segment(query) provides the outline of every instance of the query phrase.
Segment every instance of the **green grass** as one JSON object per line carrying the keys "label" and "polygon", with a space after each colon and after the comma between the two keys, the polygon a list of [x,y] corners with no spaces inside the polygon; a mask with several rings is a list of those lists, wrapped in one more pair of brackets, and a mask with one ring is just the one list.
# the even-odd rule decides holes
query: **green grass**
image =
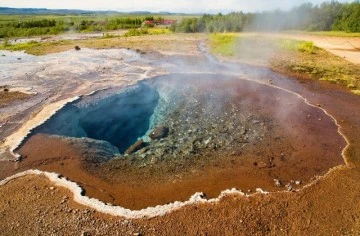
{"label": "green grass", "polygon": [[224,34],[214,34],[210,35],[210,44],[212,53],[223,56],[227,56],[231,57],[235,56],[236,52],[235,48],[236,44],[236,42],[240,36],[238,35],[240,34],[234,34],[226,33]]}
{"label": "green grass", "polygon": [[316,35],[326,36],[337,37],[360,37],[360,33],[359,32],[357,33],[352,33],[341,31],[322,31],[318,32],[311,32],[311,34]]}
{"label": "green grass", "polygon": [[154,35],[167,34],[171,34],[173,33],[170,29],[166,28],[149,28],[148,31],[150,35]]}
{"label": "green grass", "polygon": [[173,33],[168,29],[164,28],[141,28],[139,29],[132,29],[125,33],[124,36],[127,37],[135,36],[152,35],[169,34]]}
{"label": "green grass", "polygon": [[298,34],[316,35],[322,36],[337,37],[360,37],[360,32],[356,33],[352,33],[343,31],[317,31],[313,32],[305,31],[285,31],[285,33]]}
{"label": "green grass", "polygon": [[144,29],[146,28],[142,29],[132,29],[125,33],[124,36],[127,37],[137,36],[148,35],[149,33],[148,29]]}
{"label": "green grass", "polygon": [[284,50],[289,51],[297,51],[312,54],[314,54],[318,48],[315,46],[313,42],[305,41],[301,41],[286,39],[279,39],[277,42],[277,47]]}
{"label": "green grass", "polygon": [[118,37],[119,36],[108,33],[105,33],[103,37],[104,38],[106,39]]}
{"label": "green grass", "polygon": [[27,53],[34,55],[44,55],[44,53],[48,48],[63,47],[73,46],[75,45],[72,41],[68,40],[59,40],[61,41],[49,42],[41,42],[41,43],[34,41],[32,41],[24,43],[20,43],[12,45],[3,43],[3,45],[0,45],[0,50],[20,51],[24,51]]}
{"label": "green grass", "polygon": [[0,46],[0,49],[3,50],[20,51],[25,51],[30,48],[32,48],[36,46],[41,45],[39,43],[35,41],[31,41],[29,42],[16,44],[12,45],[7,42],[7,40],[5,40],[3,44],[3,45]]}
{"label": "green grass", "polygon": [[259,56],[262,56],[258,54],[259,48],[264,54],[268,50],[272,51],[275,50],[281,50],[295,52],[295,51],[300,52],[312,54],[316,53],[317,48],[313,42],[293,40],[289,39],[276,39],[260,37],[258,35],[254,34],[228,33],[218,33],[210,35],[209,39],[212,52],[217,55],[233,57],[240,53],[242,54],[246,50],[246,55],[253,53]]}

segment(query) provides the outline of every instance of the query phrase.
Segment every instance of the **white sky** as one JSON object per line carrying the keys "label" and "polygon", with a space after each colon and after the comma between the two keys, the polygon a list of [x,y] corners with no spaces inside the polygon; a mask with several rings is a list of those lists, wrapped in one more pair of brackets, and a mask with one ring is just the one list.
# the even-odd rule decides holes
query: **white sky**
{"label": "white sky", "polygon": [[[0,7],[33,8],[66,9],[102,10],[133,11],[151,11],[156,12],[163,11],[192,13],[220,12],[238,11],[253,12],[258,11],[278,9],[288,9],[292,7],[307,2],[317,4],[326,0],[124,0],[45,0],[0,0]],[[337,0],[340,2],[353,2],[350,0]]]}

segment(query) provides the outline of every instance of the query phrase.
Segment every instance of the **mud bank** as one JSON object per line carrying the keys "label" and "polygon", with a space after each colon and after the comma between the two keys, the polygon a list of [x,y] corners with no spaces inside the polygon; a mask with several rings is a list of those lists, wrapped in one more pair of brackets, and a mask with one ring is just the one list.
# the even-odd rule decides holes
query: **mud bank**
{"label": "mud bank", "polygon": [[[248,196],[242,192],[235,189],[228,190],[222,191],[218,198],[210,199],[206,199],[203,193],[195,193],[188,201],[182,202],[176,202],[165,205],[153,207],[149,207],[145,209],[141,210],[131,210],[121,207],[108,205],[96,199],[90,198],[86,196],[83,196],[83,189],[77,184],[68,180],[65,178],[60,176],[59,174],[46,172],[37,170],[30,170],[16,174],[1,181],[0,182],[0,186],[7,184],[11,181],[18,178],[29,175],[42,175],[49,179],[53,183],[57,186],[66,188],[70,190],[73,194],[74,199],[76,202],[88,207],[95,209],[99,212],[116,216],[123,217],[128,219],[145,218],[145,217],[150,218],[164,215],[173,211],[179,209],[188,205],[210,203],[215,203],[220,201],[224,197],[229,195],[233,195]],[[269,194],[260,189],[257,189],[258,194]]]}

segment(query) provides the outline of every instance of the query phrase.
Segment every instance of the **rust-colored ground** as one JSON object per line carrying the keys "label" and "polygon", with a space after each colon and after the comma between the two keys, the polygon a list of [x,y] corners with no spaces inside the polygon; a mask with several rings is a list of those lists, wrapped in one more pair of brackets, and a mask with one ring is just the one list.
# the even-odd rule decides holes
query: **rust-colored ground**
{"label": "rust-colored ground", "polygon": [[[251,82],[223,83],[206,80],[201,90],[206,91],[214,86],[223,86],[225,91],[235,88],[237,97],[231,98],[237,101],[253,101],[248,109],[259,110],[269,121],[270,131],[264,136],[264,140],[251,143],[251,147],[234,149],[235,153],[217,152],[209,150],[207,155],[195,162],[174,163],[164,162],[145,167],[132,166],[131,160],[125,160],[116,165],[111,162],[98,165],[87,164],[82,157],[82,150],[54,137],[43,135],[32,136],[21,148],[19,152],[25,159],[21,162],[16,164],[16,168],[8,168],[9,172],[3,172],[4,177],[28,169],[37,169],[59,173],[78,183],[86,190],[86,194],[110,203],[132,209],[140,209],[176,201],[187,201],[195,192],[203,192],[210,198],[216,198],[223,190],[235,187],[244,191],[254,192],[256,188],[262,188],[268,191],[277,191],[286,190],[285,186],[292,181],[301,181],[300,185],[291,182],[292,188],[300,188],[311,181],[315,176],[325,174],[331,168],[344,163],[341,153],[346,144],[344,139],[337,133],[337,127],[331,118],[317,108],[311,107],[295,96],[286,92],[263,85],[256,88],[257,92],[249,93],[248,89]],[[275,186],[274,179],[282,181],[282,187]]]}

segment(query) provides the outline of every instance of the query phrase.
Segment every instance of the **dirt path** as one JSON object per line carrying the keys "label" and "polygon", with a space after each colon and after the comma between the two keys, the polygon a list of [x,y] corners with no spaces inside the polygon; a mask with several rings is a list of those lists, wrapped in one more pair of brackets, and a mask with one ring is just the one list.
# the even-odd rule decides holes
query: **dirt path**
{"label": "dirt path", "polygon": [[360,64],[360,37],[340,37],[320,36],[300,34],[276,34],[275,37],[283,37],[293,39],[310,41],[314,42],[317,46],[322,48],[328,51],[333,54],[343,58],[346,60],[355,64]]}

